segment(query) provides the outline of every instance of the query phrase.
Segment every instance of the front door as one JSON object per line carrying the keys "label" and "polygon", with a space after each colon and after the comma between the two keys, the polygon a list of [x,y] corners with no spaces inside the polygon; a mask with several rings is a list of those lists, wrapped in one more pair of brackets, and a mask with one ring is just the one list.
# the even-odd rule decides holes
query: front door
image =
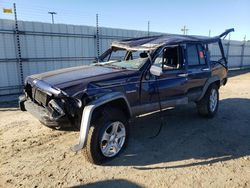
{"label": "front door", "polygon": [[[182,47],[180,46],[175,46],[169,47],[164,48],[158,56],[154,60],[153,65],[162,68],[162,75],[157,77],[153,75],[148,72],[143,79],[141,85],[141,104],[158,104],[160,96],[161,102],[180,99],[184,97],[187,90],[186,86],[187,84],[187,73],[186,68],[183,62]],[[159,91],[159,96],[158,94]]]}

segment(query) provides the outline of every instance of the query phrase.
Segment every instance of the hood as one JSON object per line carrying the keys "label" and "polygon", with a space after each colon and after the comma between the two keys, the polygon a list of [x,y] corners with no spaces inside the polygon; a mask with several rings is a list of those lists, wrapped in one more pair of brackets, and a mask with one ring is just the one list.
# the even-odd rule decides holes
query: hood
{"label": "hood", "polygon": [[62,69],[57,70],[29,76],[33,80],[41,80],[45,82],[51,86],[58,88],[64,91],[69,94],[72,94],[80,90],[83,90],[86,85],[91,82],[97,81],[104,80],[115,77],[124,75],[131,71],[127,70],[110,68],[101,66],[88,65],[86,66],[80,66]]}

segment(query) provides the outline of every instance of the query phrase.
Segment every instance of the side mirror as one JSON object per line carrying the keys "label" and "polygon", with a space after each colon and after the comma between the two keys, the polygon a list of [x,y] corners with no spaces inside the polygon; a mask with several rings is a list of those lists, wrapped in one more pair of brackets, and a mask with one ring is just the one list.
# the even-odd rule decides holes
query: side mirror
{"label": "side mirror", "polygon": [[163,72],[162,73],[162,68],[154,65],[152,65],[150,69],[150,73],[155,76],[161,76]]}

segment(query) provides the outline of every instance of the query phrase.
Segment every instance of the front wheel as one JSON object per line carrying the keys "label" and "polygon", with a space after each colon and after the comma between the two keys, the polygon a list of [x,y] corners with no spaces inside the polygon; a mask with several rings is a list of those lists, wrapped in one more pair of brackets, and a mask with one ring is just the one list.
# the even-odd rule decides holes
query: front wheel
{"label": "front wheel", "polygon": [[108,109],[104,109],[101,114],[101,117],[95,121],[91,126],[89,132],[86,146],[84,149],[84,154],[88,161],[95,164],[100,164],[104,162],[117,156],[125,147],[128,140],[129,132],[129,126],[127,118],[121,111],[117,109],[110,108]]}
{"label": "front wheel", "polygon": [[197,102],[197,107],[198,113],[202,116],[208,117],[211,118],[215,115],[218,109],[219,103],[219,93],[218,88],[216,84],[212,84],[207,90],[205,94],[201,100]]}

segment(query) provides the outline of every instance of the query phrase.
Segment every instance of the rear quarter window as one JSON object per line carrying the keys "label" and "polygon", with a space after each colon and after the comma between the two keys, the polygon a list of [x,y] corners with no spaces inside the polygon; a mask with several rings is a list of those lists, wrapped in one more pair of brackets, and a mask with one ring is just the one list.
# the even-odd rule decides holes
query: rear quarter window
{"label": "rear quarter window", "polygon": [[191,66],[199,65],[199,61],[198,56],[197,49],[196,45],[188,45],[187,48],[187,55],[188,65]]}
{"label": "rear quarter window", "polygon": [[201,65],[205,65],[206,63],[205,59],[204,48],[200,45],[196,46],[198,47],[198,52],[200,63]]}

